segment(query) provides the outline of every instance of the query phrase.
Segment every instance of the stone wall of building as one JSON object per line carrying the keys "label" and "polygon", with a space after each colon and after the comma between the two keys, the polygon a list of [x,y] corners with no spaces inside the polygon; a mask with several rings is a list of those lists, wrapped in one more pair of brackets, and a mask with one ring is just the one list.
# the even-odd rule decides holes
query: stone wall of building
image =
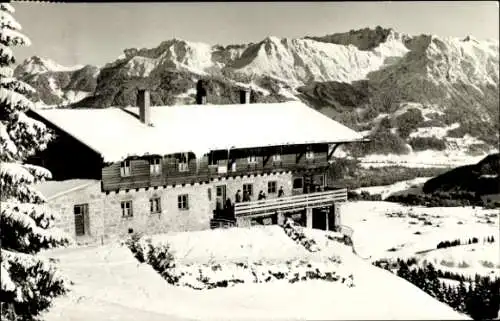
{"label": "stone wall of building", "polygon": [[[73,190],[61,195],[48,200],[47,205],[56,215],[55,226],[59,228],[81,243],[94,243],[102,234],[104,229],[103,222],[103,196],[106,195],[101,192],[100,182],[96,181],[95,183]],[[85,226],[85,235],[76,237],[74,206],[83,204],[87,204],[88,208],[88,214]]]}
{"label": "stone wall of building", "polygon": [[[106,243],[114,239],[123,238],[131,232],[140,232],[148,234],[161,233],[176,231],[187,231],[210,229],[210,220],[213,216],[213,211],[216,206],[216,186],[226,185],[226,195],[234,203],[237,190],[243,191],[243,184],[253,184],[253,193],[252,200],[257,200],[257,196],[260,190],[264,191],[269,199],[277,197],[277,193],[268,194],[268,181],[276,181],[277,191],[282,185],[285,196],[291,195],[292,187],[292,173],[283,173],[264,175],[236,177],[217,179],[208,183],[180,186],[182,185],[143,189],[105,193],[101,191],[100,182],[74,190],[49,200],[48,205],[59,214],[57,225],[80,243]],[[76,236],[74,206],[81,204],[88,204],[88,214],[84,236]],[[133,217],[123,217],[121,203],[127,201],[132,201]],[[157,213],[150,213],[150,198],[160,198],[161,211]],[[188,209],[178,209],[178,196],[182,194],[188,194]]]}

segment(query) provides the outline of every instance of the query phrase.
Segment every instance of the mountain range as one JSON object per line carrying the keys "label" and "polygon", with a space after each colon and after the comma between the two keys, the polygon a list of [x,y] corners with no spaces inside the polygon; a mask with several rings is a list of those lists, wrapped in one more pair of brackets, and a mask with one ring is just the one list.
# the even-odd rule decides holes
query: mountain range
{"label": "mountain range", "polygon": [[252,86],[257,102],[273,102],[297,99],[356,130],[361,131],[373,141],[360,147],[353,147],[350,152],[361,155],[372,153],[390,153],[403,154],[426,149],[447,150],[460,147],[470,154],[486,153],[497,147],[499,127],[499,41],[478,40],[470,36],[462,38],[447,38],[430,35],[411,36],[391,29],[375,27],[317,37],[309,36],[297,39],[268,37],[257,43],[240,44],[221,46],[176,39],[164,41],[154,48],[126,48],[121,56],[100,68],[93,66],[64,67],[48,59],[32,57],[19,64],[15,70],[15,75],[35,87],[38,92],[33,98],[40,105],[99,108],[134,105],[138,86],[150,88],[152,105],[194,104],[196,81],[204,78],[208,91],[207,103],[218,104],[239,103],[239,89]]}

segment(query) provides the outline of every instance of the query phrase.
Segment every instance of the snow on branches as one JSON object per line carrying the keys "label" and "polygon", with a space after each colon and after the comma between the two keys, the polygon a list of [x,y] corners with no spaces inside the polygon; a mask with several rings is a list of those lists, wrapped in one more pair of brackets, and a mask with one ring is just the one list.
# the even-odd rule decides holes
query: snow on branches
{"label": "snow on branches", "polygon": [[6,27],[2,27],[1,29],[0,27],[0,43],[1,43],[8,46],[27,46],[31,45],[31,42],[28,37],[24,36],[23,34],[16,30],[11,29]]}
{"label": "snow on branches", "polygon": [[44,124],[29,117],[24,113],[35,105],[24,94],[34,91],[32,87],[14,78],[12,66],[15,61],[11,46],[30,45],[29,39],[18,31],[22,28],[13,17],[14,9],[10,4],[0,3],[0,215],[0,239],[1,251],[0,264],[2,276],[0,286],[0,315],[1,319],[31,320],[49,307],[52,300],[55,296],[65,293],[66,289],[65,282],[57,273],[54,266],[34,255],[43,249],[69,244],[70,240],[65,233],[54,227],[55,217],[48,207],[44,205],[45,197],[33,187],[33,183],[51,177],[50,172],[41,167],[22,163],[37,151],[45,149],[52,135]]}
{"label": "snow on branches", "polygon": [[[32,315],[37,315],[39,311],[47,309],[50,305],[50,303],[53,298],[66,292],[66,288],[69,281],[57,271],[55,267],[48,260],[34,256],[2,249],[0,256],[0,261],[2,276],[1,291],[4,295],[1,302],[13,302],[13,311],[4,311],[7,309],[2,309],[2,319],[8,312],[13,312],[23,320],[32,319]],[[33,288],[33,284],[38,285]]]}
{"label": "snow on branches", "polygon": [[6,65],[15,63],[15,59],[13,54],[12,49],[2,44],[0,44],[0,65]]}
{"label": "snow on branches", "polygon": [[9,202],[2,202],[2,207],[0,213],[0,219],[2,222],[2,230],[1,239],[3,248],[12,249],[26,253],[35,253],[43,249],[52,248],[61,245],[66,245],[70,242],[59,229],[52,227],[52,223],[54,220],[54,216],[44,205],[32,204],[26,204],[7,201]]}
{"label": "snow on branches", "polygon": [[0,14],[0,28],[8,28],[14,30],[21,30],[22,28],[20,24],[15,20],[9,12],[3,11]]}
{"label": "snow on branches", "polygon": [[[0,146],[10,146],[8,150],[4,151],[5,154],[1,156],[1,160],[22,160],[34,154],[38,150],[42,150],[46,148],[48,143],[53,137],[52,132],[48,130],[44,124],[31,118],[20,112],[14,112],[7,116],[10,120],[0,126]],[[16,148],[11,147],[13,143]]]}
{"label": "snow on branches", "polygon": [[3,12],[14,13],[15,11],[14,7],[8,3],[0,3],[0,12]]}
{"label": "snow on branches", "polygon": [[[9,90],[24,94],[29,93],[34,93],[35,89],[31,86],[30,85],[16,79],[17,78],[9,77],[2,77],[0,80],[0,86]],[[1,52],[0,54],[0,60],[1,58]],[[1,51],[1,46],[0,49]]]}

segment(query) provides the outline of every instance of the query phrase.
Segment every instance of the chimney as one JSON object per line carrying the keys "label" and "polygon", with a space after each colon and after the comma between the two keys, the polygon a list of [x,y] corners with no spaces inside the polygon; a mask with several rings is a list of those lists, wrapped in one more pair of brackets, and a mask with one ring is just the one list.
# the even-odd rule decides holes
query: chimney
{"label": "chimney", "polygon": [[137,104],[139,108],[139,116],[141,123],[148,125],[152,124],[151,123],[151,114],[150,99],[150,95],[148,90],[144,89],[139,89],[137,99]]}
{"label": "chimney", "polygon": [[200,105],[202,104],[206,104],[207,98],[207,92],[205,88],[205,85],[203,80],[199,80],[197,83],[196,88],[196,104]]}
{"label": "chimney", "polygon": [[251,89],[247,89],[249,88],[241,90],[240,91],[240,104],[249,104],[251,103],[250,98],[251,93]]}

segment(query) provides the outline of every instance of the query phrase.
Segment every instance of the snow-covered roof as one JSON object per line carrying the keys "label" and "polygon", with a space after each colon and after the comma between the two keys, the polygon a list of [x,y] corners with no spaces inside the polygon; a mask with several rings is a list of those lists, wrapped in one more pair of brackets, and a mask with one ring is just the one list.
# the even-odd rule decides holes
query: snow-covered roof
{"label": "snow-covered roof", "polygon": [[72,180],[56,181],[46,181],[38,183],[34,185],[35,189],[42,193],[43,196],[48,200],[52,199],[57,197],[68,193],[88,186],[94,184],[100,184],[100,180],[84,179],[70,179]]}
{"label": "snow-covered roof", "polygon": [[106,162],[113,162],[122,160],[129,156],[157,155],[165,155],[183,152],[194,152],[198,157],[214,150],[219,150],[295,144],[350,142],[363,140],[362,135],[335,121],[317,111],[298,101],[281,103],[221,105],[185,105],[151,107],[151,116],[152,126],[141,123],[138,118],[138,107],[94,109],[55,109],[33,110],[39,115],[100,154]]}

